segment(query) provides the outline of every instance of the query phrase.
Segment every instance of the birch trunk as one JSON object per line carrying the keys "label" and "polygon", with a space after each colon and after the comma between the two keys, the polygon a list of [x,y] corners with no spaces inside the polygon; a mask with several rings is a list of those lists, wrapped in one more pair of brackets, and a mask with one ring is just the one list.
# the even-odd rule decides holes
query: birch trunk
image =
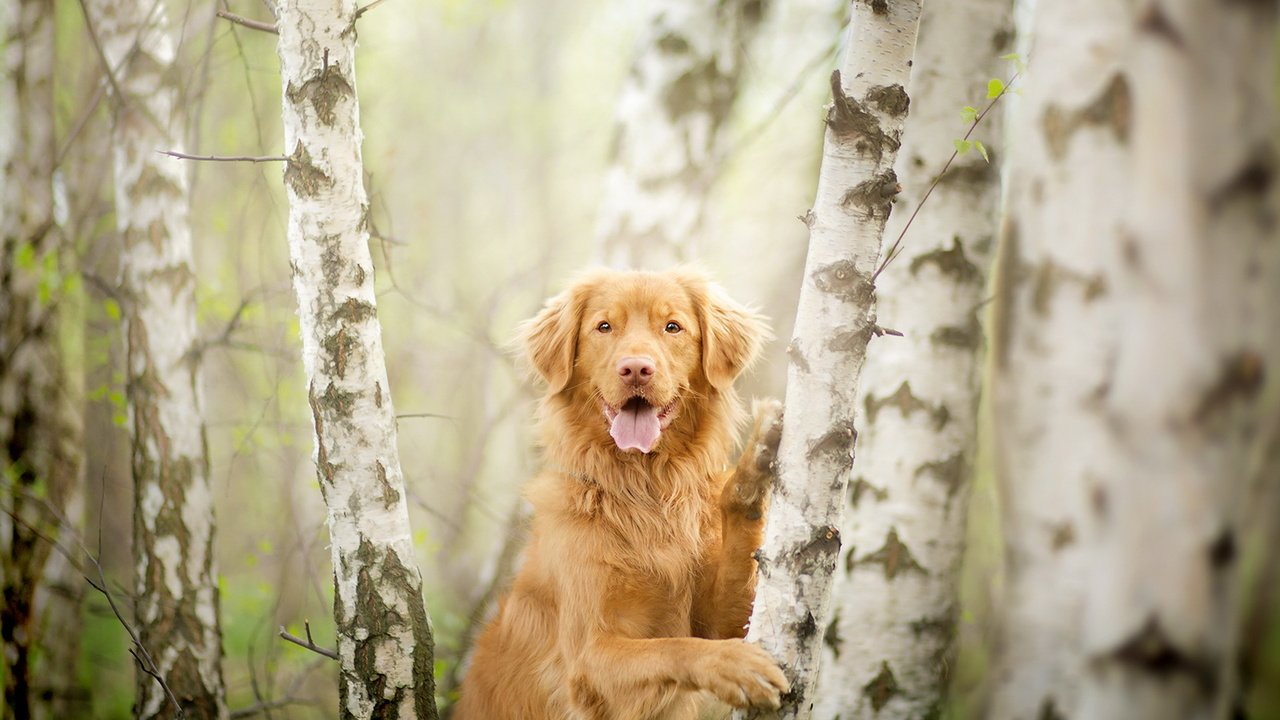
{"label": "birch trunk", "polygon": [[[123,246],[121,288],[127,358],[127,389],[134,483],[135,614],[141,641],[189,718],[226,718],[227,712],[221,666],[222,653],[214,549],[214,514],[203,417],[201,350],[196,324],[195,280],[188,212],[188,181],[184,164],[157,154],[159,149],[181,149],[178,72],[164,4],[117,0],[92,0],[86,7],[112,74],[113,126],[112,132],[116,219]],[[155,680],[139,670],[135,706],[137,718],[171,718],[175,712],[165,691]]]}
{"label": "birch trunk", "polygon": [[1237,701],[1238,552],[1249,495],[1247,467],[1259,441],[1265,394],[1274,397],[1280,362],[1275,316],[1280,296],[1274,97],[1276,6],[1272,3],[1221,3],[1208,0],[1157,0],[1130,4],[1096,0],[1039,0],[1035,47],[1024,103],[997,294],[996,392],[1000,476],[1006,514],[1007,587],[992,718],[1226,718]]}
{"label": "birch trunk", "polygon": [[0,200],[0,414],[0,501],[6,513],[0,523],[0,584],[4,601],[0,607],[0,640],[4,644],[4,717],[24,718],[43,711],[42,691],[70,689],[46,687],[33,671],[33,649],[39,643],[60,644],[61,637],[39,635],[40,604],[35,599],[53,550],[45,539],[56,540],[62,530],[40,506],[47,503],[57,513],[65,513],[81,490],[81,419],[76,407],[78,383],[70,382],[60,340],[71,291],[64,285],[67,248],[55,217],[53,176],[55,151],[54,118],[54,7],[50,0],[16,0],[4,5],[0,22],[5,32],[3,81],[0,85],[0,150],[4,167]]}
{"label": "birch trunk", "polygon": [[724,133],[745,63],[745,50],[755,36],[767,3],[763,0],[660,0],[646,4],[648,17],[619,100],[612,149],[612,166],[607,174],[597,234],[601,262],[620,269],[661,269],[693,259],[699,242],[711,186],[716,177]]}
{"label": "birch trunk", "polygon": [[375,303],[372,260],[368,247],[368,204],[363,183],[355,67],[355,1],[289,0],[281,4],[278,50],[282,67],[285,144],[290,156],[283,176],[290,206],[288,235],[295,293],[298,300],[305,370],[316,435],[316,462],[320,486],[326,502],[335,578],[335,614],[340,665],[340,713],[342,718],[435,718],[432,630],[422,596],[422,582],[415,560],[397,445],[396,427]]}
{"label": "birch trunk", "polygon": [[[1000,193],[998,168],[975,151],[959,158],[930,196],[905,237],[901,255],[876,279],[877,316],[905,336],[876,340],[869,346],[854,406],[863,414],[856,443],[857,467],[849,491],[841,535],[847,547],[837,568],[831,624],[825,626],[822,665],[816,698],[818,718],[912,720],[939,713],[952,661],[958,606],[958,575],[965,533],[968,496],[976,442],[976,420],[984,338],[979,318],[997,227]],[[885,232],[894,239],[967,128],[958,111],[985,98],[987,81],[1001,71],[998,58],[1011,38],[1011,0],[972,0],[962,3],[930,3],[923,11],[910,88],[912,104],[895,170],[905,190]],[[976,135],[994,150],[1001,135],[1000,112],[991,112]]]}
{"label": "birch trunk", "polygon": [[[778,458],[779,482],[772,499],[764,546],[759,555],[759,579],[748,639],[757,641],[779,661],[792,686],[780,711],[757,713],[751,717],[808,718],[811,713],[823,630],[828,624],[831,581],[839,552],[842,502],[853,461],[855,396],[867,345],[876,326],[873,276],[883,232],[898,187],[893,167],[909,105],[905,88],[910,71],[921,7],[920,1],[853,1],[849,38],[841,69],[832,75],[833,105],[828,109],[826,135],[815,204],[807,216],[810,240],[793,339],[790,343],[785,425]],[[897,561],[894,549],[883,550],[885,566]]]}

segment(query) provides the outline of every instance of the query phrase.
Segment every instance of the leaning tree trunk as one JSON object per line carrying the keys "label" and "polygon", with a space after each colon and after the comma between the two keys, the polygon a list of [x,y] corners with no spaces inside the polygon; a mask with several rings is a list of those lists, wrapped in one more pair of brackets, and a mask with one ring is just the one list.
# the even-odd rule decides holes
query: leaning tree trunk
{"label": "leaning tree trunk", "polygon": [[0,507],[0,585],[4,599],[0,611],[0,639],[3,643],[5,687],[3,717],[25,718],[42,707],[40,680],[31,672],[33,643],[38,640],[36,596],[52,547],[45,541],[59,537],[60,523],[42,505],[63,515],[79,490],[81,421],[75,405],[75,384],[69,381],[59,336],[65,316],[63,304],[71,292],[64,284],[67,249],[55,218],[53,175],[55,158],[54,113],[54,8],[51,0],[13,0],[4,5],[5,58],[0,93],[0,151],[4,165],[0,201],[0,387]]}
{"label": "leaning tree trunk", "polygon": [[[178,69],[164,4],[123,0],[93,0],[88,4],[90,29],[97,34],[113,81],[113,151],[117,226],[123,245],[120,286],[127,354],[127,390],[135,492],[134,537],[136,616],[140,639],[189,719],[227,717],[221,665],[222,654],[214,538],[214,506],[210,483],[203,414],[201,346],[197,333],[192,241],[188,218],[188,181],[184,165],[157,153],[161,149],[180,149]],[[165,691],[151,676],[139,670],[135,709],[138,718],[171,718],[175,712]]]}
{"label": "leaning tree trunk", "polygon": [[1280,304],[1280,258],[1274,125],[1276,5],[1193,0],[1116,3],[1109,0],[1039,0],[1036,43],[1022,114],[997,294],[996,392],[1000,482],[1004,493],[1007,581],[991,718],[1227,718],[1238,700],[1235,658],[1242,518],[1249,503],[1248,471],[1268,393],[1274,393],[1280,366],[1275,310]]}
{"label": "leaning tree trunk", "polygon": [[299,307],[304,363],[316,437],[316,466],[326,505],[335,578],[335,615],[340,663],[341,718],[435,717],[432,631],[422,596],[422,582],[415,560],[398,451],[396,427],[376,309],[367,220],[369,209],[362,178],[361,135],[355,80],[355,39],[356,5],[355,0],[285,0],[280,7],[278,51],[282,67],[285,144],[290,154],[283,177],[290,204],[288,235],[294,285]]}
{"label": "leaning tree trunk", "polygon": [[[854,406],[860,411],[856,472],[851,484],[841,535],[848,547],[837,569],[831,623],[824,628],[824,648],[816,701],[818,718],[912,720],[938,712],[947,686],[958,614],[959,568],[965,535],[968,495],[976,443],[976,421],[984,338],[979,319],[996,232],[1000,193],[998,168],[975,151],[960,157],[936,187],[904,238],[901,254],[876,280],[877,315],[886,325],[903,332],[905,337],[876,340],[868,349]],[[885,232],[895,239],[966,129],[959,109],[980,103],[1001,63],[996,59],[1010,38],[1011,0],[971,0],[960,3],[930,3],[923,11],[910,88],[913,100],[896,169],[905,190]],[[997,141],[1001,134],[1000,112],[988,113],[976,136]]]}
{"label": "leaning tree trunk", "polygon": [[[778,458],[779,482],[773,498],[759,561],[760,575],[748,638],[760,642],[780,663],[792,686],[777,717],[809,718],[824,626],[828,624],[831,582],[839,551],[842,502],[853,461],[855,396],[868,341],[876,330],[874,274],[884,228],[898,187],[893,167],[909,102],[904,88],[909,76],[921,7],[919,0],[891,2],[855,2],[843,67],[832,74],[833,103],[828,111],[823,157],[814,208],[806,215],[810,240],[794,335],[790,345],[785,425]],[[886,567],[898,560],[894,546],[881,551]]]}
{"label": "leaning tree trunk", "polygon": [[767,3],[763,0],[662,0],[646,4],[648,19],[637,46],[633,63],[619,100],[608,174],[597,230],[599,261],[618,268],[659,269],[693,259],[704,219],[711,186],[716,177],[724,133],[745,63],[745,50],[755,36]]}

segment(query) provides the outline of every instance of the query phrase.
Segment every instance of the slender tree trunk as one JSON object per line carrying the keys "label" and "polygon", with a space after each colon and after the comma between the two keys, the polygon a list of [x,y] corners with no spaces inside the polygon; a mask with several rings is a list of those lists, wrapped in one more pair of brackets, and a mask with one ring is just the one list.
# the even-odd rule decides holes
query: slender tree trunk
{"label": "slender tree trunk", "polygon": [[367,222],[369,208],[363,184],[358,101],[355,80],[355,0],[286,0],[280,7],[278,50],[282,67],[285,144],[290,156],[283,176],[290,205],[288,234],[295,292],[298,299],[305,369],[316,434],[316,463],[321,490],[326,501],[335,580],[335,615],[340,663],[341,718],[435,717],[432,629],[422,596],[422,582],[415,560],[396,439],[396,428],[376,308]]}
{"label": "slender tree trunk", "polygon": [[[847,546],[837,568],[831,624],[826,625],[816,713],[820,718],[910,720],[938,714],[952,662],[958,606],[958,576],[966,526],[968,494],[976,444],[976,422],[984,339],[979,317],[997,230],[1000,192],[998,168],[975,151],[959,158],[931,195],[905,237],[901,254],[876,281],[877,317],[905,336],[877,339],[869,346],[855,403],[858,412],[857,467],[850,485],[841,536]],[[886,228],[886,236],[895,239],[967,128],[959,109],[980,104],[1011,35],[1011,0],[971,0],[961,3],[931,2],[923,11],[910,88],[913,100],[895,170],[905,189]],[[994,151],[1001,134],[1000,112],[991,112],[977,134]]]}
{"label": "slender tree trunk", "polygon": [[638,43],[632,67],[619,100],[612,150],[612,166],[607,176],[597,234],[602,262],[618,268],[657,269],[693,259],[702,227],[711,186],[719,169],[716,162],[745,62],[745,49],[755,36],[767,3],[763,0],[660,0],[646,4],[648,19]]}
{"label": "slender tree trunk", "polygon": [[[806,218],[810,229],[810,242],[793,339],[790,343],[785,425],[778,458],[779,483],[774,494],[759,563],[759,582],[748,638],[757,641],[779,661],[792,686],[778,713],[757,713],[753,717],[808,718],[811,712],[823,629],[828,625],[831,582],[839,552],[842,503],[853,460],[855,397],[866,348],[876,326],[873,276],[885,225],[898,187],[893,168],[909,103],[906,91],[922,4],[913,0],[886,3],[853,1],[849,38],[841,69],[832,74],[833,103],[828,110],[826,134],[816,200]],[[896,549],[886,546],[882,551],[885,567],[897,562]]]}
{"label": "slender tree trunk", "polygon": [[[196,325],[195,281],[188,213],[188,181],[184,164],[157,153],[158,149],[181,149],[178,72],[164,4],[126,0],[91,0],[89,18],[112,74],[113,127],[112,131],[117,227],[123,242],[121,288],[127,356],[127,387],[135,496],[134,516],[135,612],[141,640],[189,718],[226,718],[227,712],[221,666],[222,654],[214,545],[214,506],[210,485],[203,413],[201,348]],[[138,718],[171,718],[175,711],[159,683],[139,670],[135,710]]]}
{"label": "slender tree trunk", "polygon": [[60,337],[71,288],[66,283],[67,249],[55,218],[53,175],[55,151],[53,87],[54,59],[54,11],[52,0],[15,0],[4,5],[5,57],[0,103],[1,152],[4,167],[0,197],[0,397],[0,501],[6,514],[0,522],[0,567],[3,604],[0,608],[0,638],[3,642],[5,688],[3,717],[25,718],[42,707],[32,669],[32,650],[38,640],[38,608],[34,602],[52,547],[62,528],[44,506],[61,515],[80,491],[81,420],[75,404],[77,383],[69,382]]}
{"label": "slender tree trunk", "polygon": [[1275,317],[1280,295],[1274,95],[1277,8],[1274,3],[1223,3],[1206,0],[1163,0],[1129,4],[1097,0],[1040,0],[1035,24],[1036,42],[1021,118],[997,295],[996,372],[1000,479],[1006,512],[1007,587],[991,718],[1222,718],[1231,717],[1237,697],[1239,548],[1250,495],[1249,464],[1265,435],[1257,431],[1280,376],[1280,349]]}

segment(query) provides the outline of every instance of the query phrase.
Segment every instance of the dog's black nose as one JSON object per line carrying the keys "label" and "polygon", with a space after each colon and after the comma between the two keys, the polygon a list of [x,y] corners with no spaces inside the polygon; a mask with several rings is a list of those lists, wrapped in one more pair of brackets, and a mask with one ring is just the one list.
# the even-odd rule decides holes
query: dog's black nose
{"label": "dog's black nose", "polygon": [[617,370],[620,377],[624,382],[633,386],[639,386],[647,384],[655,374],[656,368],[651,358],[642,356],[631,356],[622,358],[618,363]]}

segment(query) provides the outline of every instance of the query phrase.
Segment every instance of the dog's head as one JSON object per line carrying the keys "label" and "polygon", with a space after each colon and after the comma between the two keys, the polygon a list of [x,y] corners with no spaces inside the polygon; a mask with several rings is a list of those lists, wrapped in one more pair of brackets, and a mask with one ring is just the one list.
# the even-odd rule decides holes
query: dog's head
{"label": "dog's head", "polygon": [[681,269],[662,273],[597,271],[587,274],[562,293],[550,299],[540,313],[522,326],[522,338],[532,366],[547,383],[549,395],[572,407],[596,413],[600,429],[607,431],[619,449],[649,453],[659,444],[663,434],[679,417],[697,412],[698,401],[729,392],[735,379],[754,360],[767,333],[766,319],[729,299],[718,286],[696,271]]}

